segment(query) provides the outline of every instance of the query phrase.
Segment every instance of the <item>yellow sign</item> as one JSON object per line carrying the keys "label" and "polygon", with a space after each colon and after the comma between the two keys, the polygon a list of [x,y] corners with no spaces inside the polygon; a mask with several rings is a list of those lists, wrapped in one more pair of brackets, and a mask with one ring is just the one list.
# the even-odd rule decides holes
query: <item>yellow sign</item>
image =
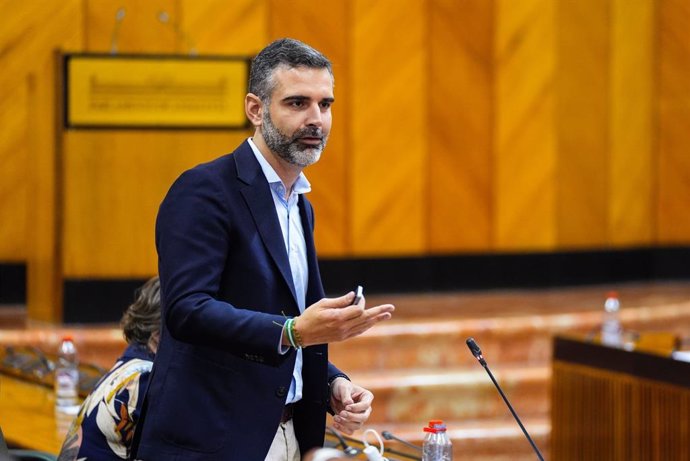
{"label": "yellow sign", "polygon": [[247,126],[244,108],[244,98],[246,94],[249,62],[247,58],[128,55],[104,55],[73,54],[65,56],[65,124],[69,128],[243,128]]}

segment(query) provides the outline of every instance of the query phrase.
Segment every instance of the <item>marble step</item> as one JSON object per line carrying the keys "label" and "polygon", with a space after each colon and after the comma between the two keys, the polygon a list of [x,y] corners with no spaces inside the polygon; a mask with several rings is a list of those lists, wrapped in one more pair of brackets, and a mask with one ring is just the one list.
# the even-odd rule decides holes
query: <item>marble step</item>
{"label": "marble step", "polygon": [[[496,419],[510,419],[512,416],[485,370],[477,363],[477,369],[473,371],[445,369],[437,370],[404,370],[382,373],[355,373],[351,375],[353,381],[372,391],[375,396],[370,423],[394,422],[399,423],[426,421],[432,419],[459,420],[485,418]],[[542,417],[548,414],[549,404],[550,368],[545,366],[537,367],[528,367],[516,366],[492,370],[493,374],[517,413],[522,417]]]}
{"label": "marble step", "polygon": [[[492,317],[467,318],[457,317],[427,319],[404,316],[402,320],[393,320],[376,326],[362,335],[344,342],[331,344],[329,350],[330,360],[343,370],[381,370],[423,368],[468,368],[477,363],[464,342],[472,336],[480,346],[490,366],[502,364],[541,365],[550,363],[553,336],[557,334],[572,334],[583,335],[594,334],[598,331],[603,313],[598,309],[555,313],[509,314]],[[687,337],[690,330],[690,301],[664,305],[651,305],[625,308],[621,313],[622,324],[626,329],[639,332],[664,331],[674,333],[681,338]]]}

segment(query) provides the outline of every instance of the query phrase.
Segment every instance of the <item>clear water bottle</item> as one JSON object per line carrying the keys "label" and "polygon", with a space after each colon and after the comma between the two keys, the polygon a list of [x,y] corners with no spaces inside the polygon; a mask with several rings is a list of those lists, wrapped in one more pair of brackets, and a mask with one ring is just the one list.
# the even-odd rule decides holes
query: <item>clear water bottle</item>
{"label": "clear water bottle", "polygon": [[616,347],[620,347],[622,343],[622,329],[620,319],[620,304],[617,292],[609,292],[606,299],[601,331],[601,341],[604,345]]}
{"label": "clear water bottle", "polygon": [[55,391],[55,411],[59,413],[73,415],[77,414],[79,409],[79,401],[78,396],[79,382],[78,359],[77,351],[71,336],[65,336],[61,342],[58,351],[55,369],[55,379],[54,383]]}
{"label": "clear water bottle", "polygon": [[423,429],[427,434],[423,442],[423,452],[422,461],[452,461],[452,444],[447,434],[446,427],[442,420],[431,420],[428,426]]}

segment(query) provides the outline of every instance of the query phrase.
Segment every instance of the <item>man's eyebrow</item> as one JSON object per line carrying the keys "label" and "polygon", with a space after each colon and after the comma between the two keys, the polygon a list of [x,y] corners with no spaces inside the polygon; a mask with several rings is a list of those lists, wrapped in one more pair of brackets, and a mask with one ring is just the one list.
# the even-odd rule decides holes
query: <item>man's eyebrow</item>
{"label": "man's eyebrow", "polygon": [[[306,96],[296,95],[292,95],[294,96],[288,96],[282,99],[282,101],[287,102],[298,102],[307,101],[312,99]],[[325,102],[332,103],[336,100],[332,97],[326,97],[328,98],[323,98],[322,97],[321,102]]]}

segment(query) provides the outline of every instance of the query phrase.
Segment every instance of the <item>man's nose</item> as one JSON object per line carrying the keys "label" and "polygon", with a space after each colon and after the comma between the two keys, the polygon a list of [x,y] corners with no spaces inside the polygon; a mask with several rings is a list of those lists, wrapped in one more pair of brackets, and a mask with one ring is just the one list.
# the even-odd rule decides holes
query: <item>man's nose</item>
{"label": "man's nose", "polygon": [[323,122],[322,118],[323,116],[320,105],[317,102],[316,104],[312,104],[309,108],[307,112],[307,118],[305,122],[306,125],[311,126],[321,127]]}

